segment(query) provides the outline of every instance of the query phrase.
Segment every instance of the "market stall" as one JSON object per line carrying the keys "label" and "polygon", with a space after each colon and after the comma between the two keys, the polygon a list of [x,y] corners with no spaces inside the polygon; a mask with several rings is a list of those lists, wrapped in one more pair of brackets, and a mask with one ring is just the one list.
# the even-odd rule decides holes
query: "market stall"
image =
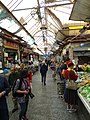
{"label": "market stall", "polygon": [[90,73],[83,72],[79,72],[78,75],[79,76],[77,82],[78,82],[78,86],[79,88],[77,92],[78,92],[78,104],[79,108],[78,106],[79,112],[78,113],[79,117],[83,120],[90,120]]}

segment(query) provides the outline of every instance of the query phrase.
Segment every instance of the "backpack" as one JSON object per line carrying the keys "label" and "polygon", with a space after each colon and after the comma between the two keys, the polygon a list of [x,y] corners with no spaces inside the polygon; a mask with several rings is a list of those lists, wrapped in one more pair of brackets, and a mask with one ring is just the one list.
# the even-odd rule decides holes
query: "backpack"
{"label": "backpack", "polygon": [[[12,88],[12,96],[15,97],[23,97],[24,95],[25,94],[15,92],[14,90],[16,83],[17,80],[15,80],[13,85]],[[20,84],[19,82],[18,90],[20,90],[22,85],[22,80],[20,78]]]}

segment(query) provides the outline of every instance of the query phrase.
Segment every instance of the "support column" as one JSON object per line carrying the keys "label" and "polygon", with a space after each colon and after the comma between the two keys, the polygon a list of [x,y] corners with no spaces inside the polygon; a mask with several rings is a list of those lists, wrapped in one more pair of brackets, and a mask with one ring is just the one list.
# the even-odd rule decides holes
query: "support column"
{"label": "support column", "polygon": [[73,56],[73,47],[70,46],[69,49],[69,57],[72,61],[74,59]]}

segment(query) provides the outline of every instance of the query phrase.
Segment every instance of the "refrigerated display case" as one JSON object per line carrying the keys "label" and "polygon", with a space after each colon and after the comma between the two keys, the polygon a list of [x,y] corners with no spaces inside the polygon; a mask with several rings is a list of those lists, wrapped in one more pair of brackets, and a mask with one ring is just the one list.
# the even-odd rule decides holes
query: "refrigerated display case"
{"label": "refrigerated display case", "polygon": [[78,114],[81,120],[90,120],[90,101],[86,98],[88,97],[86,97],[81,94],[82,88],[83,87],[79,88],[77,92],[78,94]]}

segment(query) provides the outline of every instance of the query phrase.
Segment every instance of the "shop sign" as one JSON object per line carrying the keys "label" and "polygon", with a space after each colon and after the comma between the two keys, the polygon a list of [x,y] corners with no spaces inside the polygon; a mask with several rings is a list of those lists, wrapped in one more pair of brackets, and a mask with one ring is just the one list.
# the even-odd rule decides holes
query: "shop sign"
{"label": "shop sign", "polygon": [[6,58],[6,60],[13,60],[13,58]]}
{"label": "shop sign", "polygon": [[6,48],[17,49],[19,48],[19,45],[17,43],[5,40],[4,41],[4,45]]}

